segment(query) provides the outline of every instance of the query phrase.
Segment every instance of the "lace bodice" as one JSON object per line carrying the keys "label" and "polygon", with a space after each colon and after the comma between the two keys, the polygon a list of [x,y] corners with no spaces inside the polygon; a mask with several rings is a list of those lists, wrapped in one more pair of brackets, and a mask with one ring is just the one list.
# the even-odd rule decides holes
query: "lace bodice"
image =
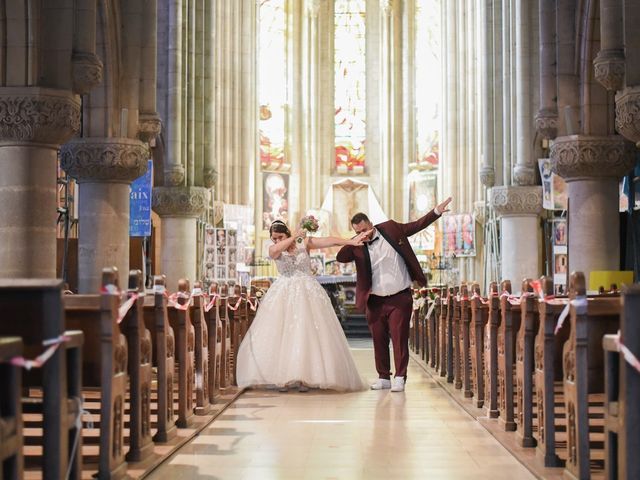
{"label": "lace bodice", "polygon": [[299,244],[296,243],[296,249],[294,253],[283,252],[275,261],[279,274],[284,277],[292,277],[298,275],[310,275],[312,274],[310,257],[303,243]]}

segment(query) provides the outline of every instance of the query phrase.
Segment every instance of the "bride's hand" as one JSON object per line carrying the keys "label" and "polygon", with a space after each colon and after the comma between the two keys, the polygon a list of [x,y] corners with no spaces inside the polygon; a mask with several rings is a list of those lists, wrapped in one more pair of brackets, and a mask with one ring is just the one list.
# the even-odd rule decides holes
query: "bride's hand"
{"label": "bride's hand", "polygon": [[297,230],[293,236],[293,237],[297,239],[300,238],[304,239],[306,236],[306,230],[305,230],[301,228]]}
{"label": "bride's hand", "polygon": [[350,240],[348,244],[354,246],[361,246],[364,244],[364,240],[366,240],[368,235],[372,232],[370,231],[366,232],[363,232],[357,235],[357,236]]}

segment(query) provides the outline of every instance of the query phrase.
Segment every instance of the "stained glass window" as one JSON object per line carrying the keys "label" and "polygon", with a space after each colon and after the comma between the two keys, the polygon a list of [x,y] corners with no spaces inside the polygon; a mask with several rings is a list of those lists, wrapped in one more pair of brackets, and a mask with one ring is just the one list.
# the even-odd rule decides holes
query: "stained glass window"
{"label": "stained glass window", "polygon": [[337,173],[364,173],[366,128],[366,54],[365,34],[366,30],[365,13],[366,0],[335,0],[334,66],[335,70],[335,164]]}
{"label": "stained glass window", "polygon": [[289,163],[285,157],[286,122],[287,104],[287,37],[286,0],[261,0],[259,5],[259,81],[258,89],[259,105],[259,119],[260,153],[261,164],[264,169],[279,169]]}
{"label": "stained glass window", "polygon": [[441,76],[440,13],[441,9],[440,0],[417,0],[415,22],[416,31],[415,54],[415,103],[416,125],[416,156],[414,162],[421,167],[437,169],[439,163],[439,137],[440,119],[439,115],[441,92]]}

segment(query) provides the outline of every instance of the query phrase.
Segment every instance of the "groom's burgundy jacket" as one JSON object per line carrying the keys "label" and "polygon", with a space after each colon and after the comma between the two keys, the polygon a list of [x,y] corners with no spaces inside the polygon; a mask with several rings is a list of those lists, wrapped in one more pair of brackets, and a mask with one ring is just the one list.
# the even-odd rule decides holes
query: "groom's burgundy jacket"
{"label": "groom's burgundy jacket", "polygon": [[[404,260],[411,279],[424,287],[427,282],[414,252],[407,238],[424,229],[440,217],[432,210],[424,216],[416,221],[404,224],[391,220],[381,223],[375,226],[379,233],[385,238]],[[372,285],[372,273],[370,255],[366,244],[358,247],[348,245],[341,248],[336,257],[337,261],[344,263],[355,261],[357,273],[356,282],[356,306],[365,311]]]}

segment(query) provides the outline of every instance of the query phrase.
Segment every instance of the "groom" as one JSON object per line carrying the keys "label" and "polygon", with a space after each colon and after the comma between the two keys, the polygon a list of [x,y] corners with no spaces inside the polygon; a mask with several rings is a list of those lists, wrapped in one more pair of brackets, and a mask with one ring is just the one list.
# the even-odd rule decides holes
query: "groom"
{"label": "groom", "polygon": [[[410,246],[408,238],[424,229],[449,210],[450,197],[420,219],[405,224],[390,220],[374,226],[364,213],[358,213],[350,220],[355,233],[371,232],[365,239],[365,245],[357,247],[345,245],[338,253],[336,259],[343,264],[355,261],[357,271],[356,292],[356,305],[365,311],[367,320],[373,339],[376,369],[380,378],[370,387],[374,390],[389,389],[393,392],[404,392],[409,355],[409,327],[412,310],[412,299],[411,288],[413,280],[422,286],[426,285],[426,280],[415,254]],[[395,369],[395,376],[392,386],[389,346],[390,337],[393,345]]]}

